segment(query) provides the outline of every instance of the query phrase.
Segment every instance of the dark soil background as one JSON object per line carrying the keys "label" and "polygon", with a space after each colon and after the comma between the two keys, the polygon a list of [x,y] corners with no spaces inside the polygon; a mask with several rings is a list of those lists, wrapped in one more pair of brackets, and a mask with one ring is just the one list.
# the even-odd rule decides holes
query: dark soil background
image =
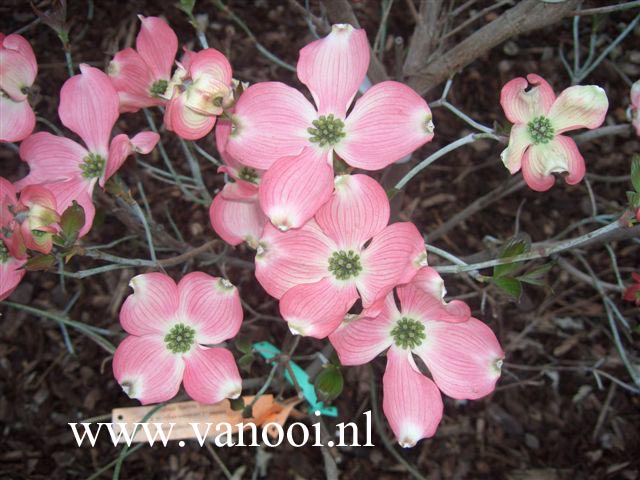
{"label": "dark soil background", "polygon": [[[589,369],[599,362],[597,369],[626,383],[632,383],[615,348],[600,296],[589,284],[579,282],[555,265],[547,277],[547,288],[526,287],[522,300],[516,304],[494,287],[475,283],[464,276],[446,277],[449,294],[467,299],[476,315],[493,328],[508,355],[496,392],[484,400],[469,402],[445,401],[445,417],[436,435],[409,450],[395,449],[429,479],[499,478],[544,480],[594,478],[636,479],[640,477],[640,399],[603,375],[597,378]],[[0,326],[0,478],[39,479],[86,478],[116,458],[119,452],[104,437],[96,448],[77,448],[67,423],[108,414],[115,407],[137,405],[123,394],[113,378],[109,355],[78,331],[69,331],[75,354],[69,354],[57,323],[3,307]],[[533,72],[543,75],[558,93],[571,82],[558,57],[559,44],[571,51],[571,18],[548,29],[513,38],[458,73],[448,100],[479,122],[506,125],[498,100],[501,86],[511,78]],[[546,194],[521,189],[473,215],[434,244],[464,258],[514,235],[520,206],[519,228],[537,242],[552,237],[592,212],[585,182],[572,187],[560,182]],[[412,220],[426,235],[473,201],[510,179],[499,161],[500,145],[488,141],[461,148],[439,160],[409,183],[397,217]],[[133,44],[139,25],[136,15],[165,15],[183,45],[197,49],[194,32],[183,14],[169,1],[94,1],[91,15],[88,2],[68,0],[72,59],[105,68],[115,51]],[[68,317],[121,333],[117,315],[131,276],[145,269],[125,269],[80,280],[68,280],[63,293],[55,273],[29,273],[10,300],[53,311],[62,311],[74,294],[82,292]],[[299,49],[313,39],[301,10],[286,1],[228,1],[234,12],[244,20],[261,44],[294,66]],[[282,446],[276,449],[236,448],[216,449],[228,469],[240,478],[325,478],[320,448]],[[194,12],[208,14],[208,43],[228,55],[236,78],[247,81],[279,80],[302,88],[294,75],[261,56],[250,37],[210,2],[201,1]],[[188,243],[196,247],[216,236],[209,225],[207,208],[182,199],[178,189],[154,180],[131,158],[120,172],[128,186],[143,185],[156,222],[169,230],[168,209]],[[184,447],[144,447],[125,461],[121,479],[188,479],[225,478],[208,450],[191,441]],[[185,268],[229,277],[255,312],[247,312],[242,333],[255,341],[267,340],[279,346],[291,341],[284,322],[270,319],[278,310],[247,270],[224,260],[212,265],[186,264]],[[63,51],[54,31],[40,22],[22,32],[33,46],[40,66],[33,104],[37,114],[62,127],[56,115],[59,89],[67,77]],[[640,77],[640,32],[637,28],[585,82],[603,86],[610,98],[609,124],[625,122],[629,88],[622,76]],[[376,430],[373,448],[330,449],[343,479],[409,478],[406,467],[389,453]],[[639,138],[630,135],[598,139],[580,147],[590,174],[628,176],[631,154],[640,151]],[[372,368],[344,368],[346,387],[335,403],[344,422],[370,409],[371,375],[379,390],[385,359],[376,359]],[[129,227],[119,220],[107,196],[99,195],[97,223],[83,244],[105,244],[130,233]],[[433,110],[437,137],[414,156],[419,159],[471,131],[465,124],[442,108]],[[622,213],[630,183],[592,178],[591,183],[600,213]],[[7,35],[31,23],[36,18],[28,2],[3,0],[0,7],[0,30]],[[414,22],[405,0],[396,0],[388,22],[388,35],[409,42]],[[621,339],[637,364],[639,309],[612,292],[612,297],[632,326]],[[639,245],[629,241],[612,244],[625,283],[639,266]],[[381,4],[375,1],[354,2],[355,12],[372,42],[381,20]],[[608,250],[599,245],[586,251],[590,264],[603,281],[616,283]],[[0,155],[2,175],[15,181],[28,171],[13,149],[1,146]],[[638,13],[637,9],[601,17],[605,45]],[[143,235],[109,251],[128,258],[149,258]],[[131,134],[147,127],[143,114],[123,114],[115,128]],[[175,135],[162,135],[177,170],[189,172]],[[214,165],[200,158],[205,181],[212,194],[224,184]],[[301,366],[310,364],[306,357],[322,349],[326,343],[304,338],[296,350]],[[506,5],[486,15],[448,40],[453,44],[505,10]],[[67,267],[70,272],[100,266],[102,262],[77,256]],[[245,378],[265,376],[270,368],[257,359]],[[243,247],[227,250],[227,256],[252,261],[251,251]],[[391,40],[384,51],[384,62],[392,72],[396,59]],[[460,23],[492,2],[479,1],[456,22]],[[213,135],[197,143],[215,155]],[[596,225],[578,226],[569,236],[584,234]],[[157,151],[143,160],[162,166]],[[439,98],[440,86],[426,95],[429,102]],[[258,457],[267,470],[253,474]],[[320,15],[319,2],[311,1],[311,11]],[[591,20],[583,19],[585,43]],[[182,268],[171,268],[168,273],[179,278]],[[36,4],[43,10],[51,8],[49,1]],[[50,130],[40,122],[35,129]],[[432,254],[430,263],[442,263]],[[111,470],[99,478],[111,478]]]}

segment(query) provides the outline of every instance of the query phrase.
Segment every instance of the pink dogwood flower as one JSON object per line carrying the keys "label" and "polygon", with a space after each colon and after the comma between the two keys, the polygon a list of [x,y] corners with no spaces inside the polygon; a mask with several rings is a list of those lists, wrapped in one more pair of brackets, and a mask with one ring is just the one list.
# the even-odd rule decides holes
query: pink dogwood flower
{"label": "pink dogwood flower", "polygon": [[6,36],[0,32],[0,142],[18,142],[27,137],[35,127],[35,115],[28,101],[28,92],[34,81],[37,74],[37,62],[31,46],[25,38],[16,34]]}
{"label": "pink dogwood flower", "polygon": [[245,242],[252,248],[256,249],[267,219],[260,208],[258,200],[258,185],[263,172],[252,168],[243,166],[228,154],[224,146],[231,130],[231,123],[227,120],[218,123],[215,132],[218,150],[225,164],[217,170],[225,173],[234,180],[226,183],[221,192],[215,196],[210,207],[209,215],[212,226],[218,235],[225,241],[231,245],[238,245]]}
{"label": "pink dogwood flower", "polygon": [[143,404],[163,402],[175,397],[182,382],[188,395],[200,403],[216,403],[226,398],[237,398],[241,392],[241,379],[233,355],[229,350],[219,347],[210,348],[205,346],[219,344],[235,336],[241,326],[243,315],[238,290],[225,279],[213,277],[201,272],[192,272],[183,277],[177,285],[170,277],[162,273],[149,273],[136,276],[129,282],[134,291],[125,301],[120,312],[120,324],[130,335],[121,342],[114,355],[113,368],[115,378],[129,397],[138,399]]}
{"label": "pink dogwood flower", "polygon": [[217,117],[223,113],[224,108],[231,106],[233,98],[232,68],[227,58],[220,52],[212,48],[208,48],[197,52],[187,51],[169,83],[165,96],[170,99],[164,117],[165,127],[185,139],[192,140],[199,139],[210,133],[216,122]]}
{"label": "pink dogwood flower", "polygon": [[381,169],[405,156],[433,138],[432,115],[427,103],[412,89],[398,82],[386,81],[371,87],[355,104],[352,110],[346,114],[368,69],[370,54],[365,31],[348,25],[334,25],[329,36],[306,45],[301,51],[297,67],[298,78],[309,88],[315,103],[315,107],[298,90],[278,82],[266,82],[252,85],[239,98],[232,113],[233,130],[226,147],[230,154],[245,165],[266,171],[260,186],[260,205],[272,223],[282,230],[301,227],[329,198],[333,188],[333,152],[353,167],[369,170]]}
{"label": "pink dogwood flower", "polygon": [[108,69],[108,74],[119,96],[120,104],[120,112],[135,112],[142,108],[166,104],[164,95],[170,81],[172,68],[178,48],[178,40],[176,34],[163,19],[156,17],[144,17],[140,15],[141,27],[136,39],[136,49],[128,48],[118,52],[110,63]]}
{"label": "pink dogwood flower", "polygon": [[23,267],[27,260],[26,258],[16,258],[11,254],[7,245],[7,240],[1,232],[0,235],[0,301],[4,300],[12,294],[21,281],[27,271]]}
{"label": "pink dogwood flower", "polygon": [[23,189],[18,200],[14,185],[4,178],[0,176],[0,225],[2,229],[6,244],[13,257],[22,258],[26,255],[25,248],[46,254],[50,253],[53,247],[52,236],[59,231],[58,223],[60,219],[57,209],[55,197],[49,190],[40,185],[30,185]]}
{"label": "pink dogwood flower", "polygon": [[[366,310],[354,319],[348,317],[329,338],[336,350],[343,365],[361,365],[369,362],[386,350],[387,363],[383,381],[383,411],[401,447],[413,447],[420,439],[433,436],[442,418],[443,408],[441,392],[455,399],[478,399],[492,392],[499,377],[504,354],[495,335],[486,324],[470,316],[469,307],[462,301],[443,302],[444,289],[442,280],[436,271],[426,266],[418,272],[409,284],[398,286],[396,291],[401,306],[397,306],[392,292],[387,295],[382,310],[371,315]],[[419,356],[430,372],[433,380],[422,374],[415,362],[413,355]]]}
{"label": "pink dogwood flower", "polygon": [[422,237],[414,225],[408,222],[389,225],[389,203],[383,188],[373,179],[365,175],[344,175],[336,177],[334,193],[329,201],[319,209],[315,217],[299,229],[282,232],[267,222],[256,256],[256,278],[270,295],[280,300],[280,312],[293,333],[320,338],[326,337],[336,328],[357,300],[361,299],[364,308],[374,308],[395,285],[409,281],[419,267],[426,265],[426,251]]}
{"label": "pink dogwood flower", "polygon": [[556,98],[552,88],[542,77],[530,73],[526,78],[520,77],[511,80],[502,88],[500,102],[508,120],[514,124],[511,130],[508,147],[501,154],[502,161],[512,174],[522,170],[524,180],[530,188],[536,191],[546,191],[556,183],[553,173],[569,172],[564,181],[572,185],[580,182],[585,175],[585,164],[574,140],[567,136],[561,134],[568,131],[583,128],[594,129],[602,124],[608,109],[608,101],[605,91],[597,86],[573,86],[566,89]]}
{"label": "pink dogwood flower", "polygon": [[59,117],[64,125],[78,135],[84,141],[85,147],[68,138],[56,136],[46,132],[38,132],[20,143],[20,156],[30,167],[29,175],[15,184],[19,191],[28,185],[43,184],[54,194],[59,212],[63,212],[75,200],[84,208],[86,221],[79,235],[84,236],[91,227],[95,213],[92,197],[93,188],[97,182],[102,186],[121,166],[127,157],[135,151],[147,154],[154,148],[160,136],[152,132],[142,132],[131,138],[124,134],[117,135],[109,142],[111,131],[118,117],[118,95],[106,74],[95,68],[81,63],[80,68],[82,73],[74,76],[65,82],[60,93]]}
{"label": "pink dogwood flower", "polygon": [[632,86],[630,93],[631,104],[630,107],[630,112],[632,124],[635,129],[637,135],[640,136],[640,80],[637,80]]}

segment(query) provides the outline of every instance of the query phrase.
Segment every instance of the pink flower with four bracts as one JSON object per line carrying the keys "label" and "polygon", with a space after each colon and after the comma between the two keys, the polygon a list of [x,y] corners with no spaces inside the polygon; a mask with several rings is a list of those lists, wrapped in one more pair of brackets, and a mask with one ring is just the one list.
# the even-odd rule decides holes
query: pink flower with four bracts
{"label": "pink flower with four bracts", "polygon": [[231,245],[238,245],[245,242],[252,248],[257,248],[259,239],[267,220],[259,205],[258,198],[258,187],[263,171],[244,166],[235,160],[224,148],[226,141],[231,130],[231,123],[227,120],[219,122],[215,130],[216,142],[221,157],[225,164],[217,170],[226,173],[233,181],[226,183],[222,190],[214,198],[209,210],[210,220],[213,228],[222,239]]}
{"label": "pink flower with four bracts", "polygon": [[333,332],[357,300],[361,299],[364,308],[373,308],[396,284],[408,282],[418,269],[426,264],[425,244],[414,224],[407,222],[389,225],[389,202],[383,189],[375,180],[365,175],[341,175],[335,179],[335,191],[329,201],[319,209],[315,217],[299,229],[282,232],[268,223],[260,240],[256,258],[256,278],[269,294],[280,300],[280,312],[294,334],[323,338]]}
{"label": "pink flower with four bracts", "polygon": [[118,117],[118,95],[107,75],[97,69],[81,63],[81,74],[75,75],[65,82],[60,93],[59,117],[64,125],[78,135],[84,141],[85,147],[68,138],[56,136],[46,132],[37,132],[20,144],[20,156],[30,166],[30,174],[15,184],[19,190],[34,184],[43,184],[55,195],[58,211],[63,212],[75,200],[83,207],[86,221],[80,232],[81,237],[90,230],[95,213],[92,197],[93,188],[98,181],[101,187],[121,166],[127,157],[134,152],[149,153],[159,140],[159,134],[152,132],[142,132],[131,138],[124,134],[117,135],[109,142],[112,129]]}
{"label": "pink flower with four bracts", "polygon": [[529,187],[536,191],[546,191],[556,183],[553,173],[569,172],[564,181],[572,185],[581,181],[585,173],[585,164],[574,140],[567,136],[561,134],[568,131],[583,128],[594,129],[602,124],[608,109],[608,101],[605,91],[597,86],[573,86],[564,90],[557,98],[549,84],[540,76],[530,73],[527,78],[519,77],[511,80],[502,88],[500,102],[508,120],[514,124],[511,130],[508,147],[501,154],[502,161],[513,175],[521,169],[525,181]]}
{"label": "pink flower with four bracts", "polygon": [[[416,274],[410,283],[397,287],[396,291],[400,304],[398,308],[392,291],[387,295],[382,310],[371,313],[366,310],[354,319],[349,318],[329,337],[343,365],[361,365],[369,362],[387,349],[387,365],[383,380],[383,411],[400,445],[404,447],[413,447],[420,439],[433,436],[442,417],[443,407],[441,392],[455,399],[478,399],[493,391],[500,374],[504,354],[495,335],[486,324],[470,316],[469,307],[462,301],[443,302],[444,286],[441,278],[433,268],[425,267]],[[433,379],[424,375],[417,366],[413,355],[417,355],[427,367]]]}
{"label": "pink flower with four bracts", "polygon": [[35,127],[35,115],[28,101],[28,94],[37,74],[37,62],[32,48],[27,40],[20,35],[14,34],[6,36],[0,32],[0,142],[18,142],[27,137]]}
{"label": "pink flower with four bracts", "polygon": [[282,230],[302,227],[329,198],[333,189],[333,151],[350,166],[367,170],[379,170],[409,154],[433,138],[432,115],[426,102],[410,88],[398,82],[386,81],[373,86],[357,101],[351,112],[347,112],[367,72],[370,55],[365,31],[348,25],[334,25],[329,36],[306,45],[301,51],[297,67],[298,78],[310,89],[316,108],[297,90],[279,82],[264,82],[250,86],[239,98],[232,113],[233,131],[225,148],[237,160],[248,166],[267,171],[262,180],[259,194],[261,207],[272,223]]}
{"label": "pink flower with four bracts", "polygon": [[118,52],[110,63],[107,70],[110,78],[119,95],[121,112],[135,112],[142,108],[166,104],[164,95],[171,78],[171,73],[178,47],[178,40],[176,34],[163,19],[156,17],[144,17],[140,15],[141,27],[136,39],[136,49],[128,48]]}
{"label": "pink flower with four bracts", "polygon": [[216,403],[226,398],[238,398],[242,387],[240,375],[233,356],[229,350],[219,347],[210,348],[204,345],[217,345],[235,336],[241,326],[243,315],[238,290],[225,279],[213,277],[201,272],[192,272],[183,277],[177,285],[168,275],[160,273],[149,273],[136,276],[129,282],[134,291],[125,301],[120,312],[120,324],[130,334],[118,347],[113,358],[113,369],[115,378],[129,397],[138,399],[144,404],[163,402],[175,397],[182,382],[188,395],[200,403]]}
{"label": "pink flower with four bracts", "polygon": [[52,236],[60,230],[58,224],[60,217],[57,211],[57,206],[55,197],[48,189],[40,185],[29,185],[22,190],[18,199],[14,185],[4,178],[0,176],[0,224],[6,245],[12,256],[23,259],[26,255],[26,249],[37,251],[44,254],[50,253],[53,246]]}
{"label": "pink flower with four bracts", "polygon": [[213,128],[219,115],[223,113],[224,108],[230,107],[233,100],[232,77],[232,68],[227,58],[220,52],[212,48],[208,48],[198,52],[186,51],[184,56],[167,88],[165,95],[170,101],[165,112],[164,122],[167,129],[188,140],[197,140],[208,134]]}

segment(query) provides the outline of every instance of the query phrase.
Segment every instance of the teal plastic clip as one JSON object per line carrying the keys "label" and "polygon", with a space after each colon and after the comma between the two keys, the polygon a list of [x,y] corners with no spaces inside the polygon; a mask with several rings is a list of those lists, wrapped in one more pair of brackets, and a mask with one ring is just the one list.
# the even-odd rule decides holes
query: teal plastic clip
{"label": "teal plastic clip", "polygon": [[[338,417],[338,411],[336,407],[332,406],[324,406],[323,402],[319,401],[314,387],[309,378],[308,374],[298,365],[292,361],[288,361],[298,385],[302,391],[304,397],[309,404],[308,413],[313,415],[317,410],[323,415],[333,417]],[[282,352],[279,349],[267,341],[253,344],[253,349],[264,358],[270,360]],[[285,370],[284,375],[286,380],[292,385],[295,385],[288,371]]]}

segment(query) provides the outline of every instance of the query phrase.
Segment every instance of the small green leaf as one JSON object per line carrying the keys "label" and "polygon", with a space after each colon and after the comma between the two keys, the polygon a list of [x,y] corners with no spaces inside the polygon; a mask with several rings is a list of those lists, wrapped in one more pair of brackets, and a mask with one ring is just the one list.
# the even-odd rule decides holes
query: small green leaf
{"label": "small green leaf", "polygon": [[494,278],[493,282],[502,290],[512,297],[518,302],[520,298],[522,293],[522,286],[520,281],[516,279],[507,277],[502,277],[498,278]]}
{"label": "small green leaf", "polygon": [[180,0],[176,5],[176,7],[185,13],[188,17],[192,17],[193,13],[193,10],[195,6],[195,0]]}
{"label": "small green leaf", "polygon": [[238,336],[235,341],[235,346],[237,350],[244,354],[248,354],[252,352],[252,344],[249,338],[248,338],[244,336]]}
{"label": "small green leaf", "polygon": [[[523,234],[521,234],[514,237],[505,243],[501,251],[499,258],[502,259],[506,259],[520,255],[530,250],[530,238]],[[513,271],[518,267],[518,263],[510,263],[506,264],[498,265],[494,267],[494,278],[502,277]]]}
{"label": "small green leaf", "polygon": [[332,364],[328,364],[324,368],[318,375],[315,381],[315,389],[320,399],[326,402],[330,402],[339,396],[343,389],[344,381],[340,368]]}
{"label": "small green leaf", "polygon": [[238,397],[240,398],[232,399],[230,401],[230,405],[233,411],[240,411],[244,409],[245,405],[243,397]]}
{"label": "small green leaf", "polygon": [[28,260],[24,267],[27,271],[37,271],[48,270],[54,265],[56,261],[56,257],[50,254],[48,255],[38,255],[33,257]]}
{"label": "small green leaf", "polygon": [[249,370],[254,360],[254,357],[252,353],[250,353],[243,355],[238,361],[238,365],[245,370]]}
{"label": "small green leaf", "polygon": [[74,200],[71,206],[66,209],[63,213],[60,220],[60,226],[66,238],[66,239],[75,241],[80,231],[85,223],[85,215],[83,207]]}
{"label": "small green leaf", "polygon": [[627,196],[629,204],[631,208],[639,208],[640,206],[640,193],[637,192],[627,191]]}
{"label": "small green leaf", "polygon": [[631,181],[634,188],[636,192],[640,193],[640,155],[635,155],[632,159],[631,168]]}

